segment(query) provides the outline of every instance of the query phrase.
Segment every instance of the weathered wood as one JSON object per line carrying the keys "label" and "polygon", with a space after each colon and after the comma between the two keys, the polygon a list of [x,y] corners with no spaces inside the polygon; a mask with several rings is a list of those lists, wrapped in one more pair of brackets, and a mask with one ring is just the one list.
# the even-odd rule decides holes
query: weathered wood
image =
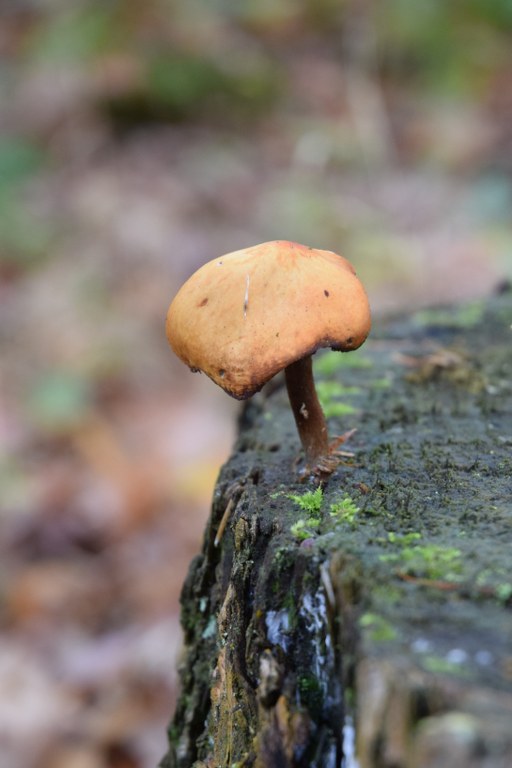
{"label": "weathered wood", "polygon": [[[161,767],[287,766],[329,768],[341,765],[343,728],[348,716],[355,716],[358,760],[361,768],[510,768],[512,756],[512,295],[506,293],[490,301],[447,311],[424,312],[378,324],[362,351],[348,355],[326,353],[315,362],[332,433],[358,428],[349,445],[356,456],[339,467],[315,498],[296,499],[316,486],[298,483],[292,466],[299,446],[284,388],[254,399],[244,410],[233,456],[221,471],[201,554],[194,560],[182,594],[182,622],[186,641],[181,671],[182,692],[170,731],[170,747]],[[219,546],[213,545],[216,533],[228,505],[229,519]]]}

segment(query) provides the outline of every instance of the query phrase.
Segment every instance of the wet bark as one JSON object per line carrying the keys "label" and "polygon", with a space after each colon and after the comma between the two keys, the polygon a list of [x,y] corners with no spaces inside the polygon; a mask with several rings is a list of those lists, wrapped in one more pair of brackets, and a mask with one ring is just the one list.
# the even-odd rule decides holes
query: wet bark
{"label": "wet bark", "polygon": [[[355,453],[315,492],[316,484],[299,483],[293,466],[300,448],[284,387],[253,399],[244,409],[234,453],[219,475],[201,554],[193,562],[181,596],[185,651],[181,667],[181,696],[170,729],[170,746],[161,768],[245,766],[333,768],[341,763],[352,719],[355,723],[358,762],[361,768],[507,768],[512,760],[512,295],[505,293],[489,301],[449,310],[424,312],[375,324],[371,338],[357,354],[326,353],[315,358],[315,374],[327,413],[331,435],[357,428],[348,448]],[[229,519],[218,547],[213,542],[227,508]]]}

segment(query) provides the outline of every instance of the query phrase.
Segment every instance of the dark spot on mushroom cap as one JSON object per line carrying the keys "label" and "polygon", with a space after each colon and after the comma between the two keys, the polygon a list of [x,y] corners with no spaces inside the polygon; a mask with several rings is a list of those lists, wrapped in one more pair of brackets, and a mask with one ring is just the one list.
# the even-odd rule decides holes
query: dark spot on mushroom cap
{"label": "dark spot on mushroom cap", "polygon": [[[166,322],[166,330],[171,347],[187,365],[202,370],[227,393],[237,399],[243,400],[259,391],[264,384],[286,365],[323,347],[347,351],[361,345],[369,330],[370,321],[366,295],[349,262],[332,252],[317,250],[286,241],[273,241],[232,253],[206,264],[179,290],[168,311]],[[285,295],[289,284],[291,288],[291,300],[298,296],[300,302],[287,308]],[[356,307],[358,311],[345,318],[339,304]],[[275,322],[270,316],[269,308],[275,304],[280,308]],[[222,308],[212,292],[221,297],[226,293],[226,308]],[[248,297],[252,323],[246,322],[246,305]],[[262,301],[251,301],[250,297],[268,292]],[[251,343],[240,343],[250,331]],[[334,299],[326,305],[322,302],[321,296]],[[218,266],[226,266],[228,273],[219,273]],[[211,295],[216,308],[209,307]],[[251,285],[248,293],[247,284],[249,273]],[[296,316],[297,324],[289,322]],[[203,307],[205,312],[194,312]]]}

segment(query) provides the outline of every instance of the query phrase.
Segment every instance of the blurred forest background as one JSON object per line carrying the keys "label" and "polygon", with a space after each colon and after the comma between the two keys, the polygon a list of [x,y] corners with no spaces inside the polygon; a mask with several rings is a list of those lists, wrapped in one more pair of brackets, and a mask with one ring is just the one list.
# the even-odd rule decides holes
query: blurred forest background
{"label": "blurred forest background", "polygon": [[270,239],[285,238],[343,253],[352,260],[367,288],[376,314],[444,302],[481,299],[512,276],[512,0],[414,0],[146,0],[3,0],[0,10],[0,482],[0,763],[11,768],[153,768],[165,750],[165,729],[174,704],[180,642],[178,596],[190,558],[197,552],[218,468],[231,449],[238,405],[202,376],[193,376],[169,352],[163,331],[167,305],[181,283],[197,266],[223,253]]}

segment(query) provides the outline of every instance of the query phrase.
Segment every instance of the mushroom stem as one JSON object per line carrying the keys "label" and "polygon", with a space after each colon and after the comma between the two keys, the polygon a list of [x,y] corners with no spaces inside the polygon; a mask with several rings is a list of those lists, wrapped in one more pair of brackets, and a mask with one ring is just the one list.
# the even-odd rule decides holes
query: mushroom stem
{"label": "mushroom stem", "polygon": [[313,377],[312,362],[311,356],[307,356],[289,365],[285,369],[286,384],[290,402],[299,434],[305,452],[307,465],[314,468],[321,458],[327,456],[329,452],[328,434],[326,421],[316,391]]}

